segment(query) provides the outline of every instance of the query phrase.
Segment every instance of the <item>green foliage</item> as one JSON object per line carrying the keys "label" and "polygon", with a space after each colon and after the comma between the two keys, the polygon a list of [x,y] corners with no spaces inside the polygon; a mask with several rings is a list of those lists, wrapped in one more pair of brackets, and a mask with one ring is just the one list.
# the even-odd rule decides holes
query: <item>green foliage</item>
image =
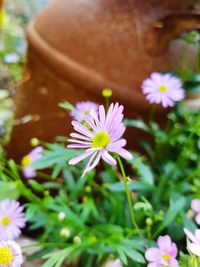
{"label": "green foliage", "polygon": [[[193,231],[196,227],[194,221],[186,215],[190,205],[191,199],[200,197],[198,188],[200,188],[199,180],[200,166],[198,158],[199,144],[199,135],[198,131],[199,117],[198,113],[188,111],[183,105],[178,105],[167,117],[167,126],[163,128],[154,122],[147,123],[139,120],[127,120],[126,124],[130,127],[135,127],[143,130],[152,137],[153,143],[140,143],[146,151],[144,155],[134,152],[133,159],[127,162],[127,170],[129,178],[128,187],[132,194],[134,215],[138,225],[142,232],[142,238],[132,226],[122,177],[115,168],[105,165],[97,172],[94,170],[86,174],[84,178],[80,178],[85,165],[85,161],[77,166],[71,166],[67,164],[68,160],[82,152],[78,150],[67,149],[65,144],[66,138],[59,137],[57,142],[53,144],[43,143],[44,149],[42,157],[30,166],[36,170],[39,180],[31,179],[26,182],[27,186],[21,181],[20,167],[11,160],[1,168],[1,187],[0,191],[1,199],[6,198],[5,187],[10,197],[15,199],[21,196],[27,198],[26,209],[26,217],[29,223],[29,231],[38,230],[42,233],[38,236],[38,245],[41,250],[30,257],[33,258],[42,257],[45,261],[43,267],[50,266],[61,266],[65,263],[70,264],[75,262],[80,266],[103,266],[106,260],[112,256],[120,258],[122,263],[131,267],[140,267],[145,265],[144,251],[158,236],[167,234],[171,236],[172,240],[181,243],[185,238],[182,228],[186,227]],[[181,253],[180,262],[184,267],[188,259]],[[65,213],[64,219],[59,218],[59,213]]]}

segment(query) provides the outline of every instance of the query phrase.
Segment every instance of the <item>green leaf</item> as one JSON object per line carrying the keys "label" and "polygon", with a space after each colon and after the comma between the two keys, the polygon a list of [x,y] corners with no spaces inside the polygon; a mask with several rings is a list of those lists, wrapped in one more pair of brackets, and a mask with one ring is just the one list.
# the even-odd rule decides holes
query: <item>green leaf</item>
{"label": "green leaf", "polygon": [[146,132],[150,132],[150,130],[147,124],[142,120],[136,119],[138,120],[129,119],[125,119],[124,122],[125,126],[129,126],[142,130]]}
{"label": "green leaf", "polygon": [[60,267],[65,259],[71,254],[73,253],[76,248],[76,246],[72,246],[67,248],[56,252],[50,253],[42,257],[45,259],[49,259],[41,266],[44,267]]}
{"label": "green leaf", "polygon": [[21,180],[17,167],[14,161],[15,160],[10,159],[12,160],[8,160],[8,167],[9,165],[11,172],[12,170],[13,176],[16,180]]}
{"label": "green leaf", "polygon": [[193,220],[189,219],[185,213],[183,212],[181,212],[181,214],[183,221],[184,227],[191,231],[192,232],[194,232],[196,229],[196,225]]}
{"label": "green leaf", "polygon": [[141,180],[146,183],[152,185],[154,184],[154,178],[153,173],[150,167],[145,163],[143,163],[142,158],[143,157],[140,157],[136,154],[134,152],[133,157],[129,162],[133,165],[137,172],[141,177]]}
{"label": "green leaf", "polygon": [[72,111],[76,110],[75,109],[73,105],[67,101],[66,101],[59,103],[59,107],[60,107],[67,110]]}
{"label": "green leaf", "polygon": [[145,263],[145,260],[141,253],[140,253],[135,250],[131,248],[126,247],[124,251],[126,255],[130,258],[135,262],[141,263]]}
{"label": "green leaf", "polygon": [[[129,190],[132,190],[138,192],[144,192],[151,191],[155,188],[153,186],[146,183],[135,181],[136,182],[129,183],[128,186]],[[125,191],[124,184],[123,182],[117,182],[113,184],[104,184],[104,186],[108,189],[113,192],[121,192]]]}
{"label": "green leaf", "polygon": [[122,262],[126,265],[127,265],[127,259],[126,255],[123,250],[119,247],[116,247],[116,249],[119,255]]}
{"label": "green leaf", "polygon": [[38,192],[43,192],[44,190],[44,189],[43,185],[39,183],[35,180],[31,179],[30,180],[29,178],[28,183],[32,188],[34,190]]}
{"label": "green leaf", "polygon": [[19,188],[18,187],[18,183],[16,182],[0,182],[0,201],[8,198],[10,199],[14,199],[15,200],[19,198],[20,194]]}
{"label": "green leaf", "polygon": [[195,122],[192,129],[192,132],[198,135],[199,137],[200,135],[200,117],[199,115]]}
{"label": "green leaf", "polygon": [[162,232],[162,230],[166,228],[169,224],[175,220],[176,216],[182,211],[184,207],[186,202],[184,197],[180,197],[177,201],[171,201],[170,206],[164,218],[162,223],[160,225],[155,232],[153,236],[153,239]]}
{"label": "green leaf", "polygon": [[32,164],[31,167],[33,167],[35,169],[43,169],[54,166],[54,165],[63,163],[63,166],[73,157],[81,153],[79,150],[67,149],[60,146],[55,150],[53,151],[49,151],[39,159]]}

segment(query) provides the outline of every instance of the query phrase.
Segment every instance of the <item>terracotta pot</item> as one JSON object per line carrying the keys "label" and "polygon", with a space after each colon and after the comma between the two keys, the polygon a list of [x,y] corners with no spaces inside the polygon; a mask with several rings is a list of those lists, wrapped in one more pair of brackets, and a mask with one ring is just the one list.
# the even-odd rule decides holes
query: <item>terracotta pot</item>
{"label": "terracotta pot", "polygon": [[[55,0],[44,9],[34,22],[29,25],[27,30],[28,44],[27,63],[25,67],[23,79],[17,93],[16,102],[16,111],[9,152],[14,158],[20,157],[28,150],[29,138],[34,137],[49,141],[57,135],[66,135],[71,129],[69,116],[57,106],[60,101],[67,100],[73,103],[83,100],[93,100],[102,103],[101,90],[106,87],[112,88],[114,94],[113,101],[118,101],[126,106],[127,115],[132,117],[137,115],[147,117],[149,110],[149,106],[141,92],[140,86],[143,79],[147,77],[152,71],[164,71],[178,66],[177,63],[181,56],[182,44],[171,41],[178,35],[185,31],[200,28],[200,17],[194,5],[198,1],[184,0],[179,1],[169,0],[150,0],[146,1],[136,0]],[[138,141],[138,137],[135,132],[131,132],[129,140],[134,146]]]}
{"label": "terracotta pot", "polygon": [[4,0],[0,0],[0,10],[3,6]]}

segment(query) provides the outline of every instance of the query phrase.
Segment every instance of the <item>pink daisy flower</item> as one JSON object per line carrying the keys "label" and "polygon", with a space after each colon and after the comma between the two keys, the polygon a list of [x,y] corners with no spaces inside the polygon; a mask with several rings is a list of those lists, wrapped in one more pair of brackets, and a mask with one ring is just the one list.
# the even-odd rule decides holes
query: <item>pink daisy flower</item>
{"label": "pink daisy flower", "polygon": [[85,116],[89,114],[91,110],[93,110],[97,111],[99,106],[97,103],[89,101],[81,101],[83,102],[78,102],[75,106],[75,110],[71,112],[70,111],[70,115],[74,118],[73,119],[77,121],[82,122],[84,121]]}
{"label": "pink daisy flower", "polygon": [[13,240],[19,237],[21,233],[20,229],[25,227],[25,220],[23,211],[23,207],[22,206],[21,207],[19,202],[12,200],[7,199],[0,202],[0,241]]}
{"label": "pink daisy flower", "polygon": [[0,242],[0,267],[19,267],[21,266],[23,262],[23,258],[21,249],[19,245],[13,241],[2,241],[4,242]]}
{"label": "pink daisy flower", "polygon": [[198,229],[195,230],[195,234],[192,234],[188,229],[184,228],[184,231],[186,235],[189,239],[191,242],[190,244],[189,242],[188,248],[193,254],[199,257],[200,257],[200,230]]}
{"label": "pink daisy flower", "polygon": [[155,104],[159,104],[161,103],[164,108],[171,107],[175,104],[175,102],[179,101],[183,99],[185,95],[185,92],[183,88],[182,89],[182,84],[181,80],[174,76],[170,74],[163,74],[155,72],[156,73],[152,73],[150,77],[143,81],[142,86],[141,85],[142,89],[144,95],[146,95],[146,99],[152,104],[155,103]]}
{"label": "pink daisy flower", "polygon": [[68,140],[73,143],[67,146],[70,148],[82,148],[86,150],[80,155],[70,160],[69,163],[70,165],[74,165],[78,163],[84,159],[90,157],[88,161],[82,176],[83,176],[97,166],[101,158],[109,164],[115,166],[117,163],[116,159],[109,153],[116,153],[122,157],[129,160],[133,157],[128,151],[123,148],[126,144],[126,140],[121,138],[124,133],[125,129],[123,122],[123,106],[116,103],[115,105],[112,103],[109,108],[106,115],[105,108],[101,105],[96,113],[95,109],[90,112],[90,114],[85,117],[85,121],[89,127],[88,128],[79,122],[75,121],[71,121],[74,128],[78,133],[71,133],[70,135],[73,139]]}
{"label": "pink daisy flower", "polygon": [[37,160],[41,157],[42,157],[42,153],[43,149],[41,146],[37,146],[39,147],[34,148],[31,152],[23,157],[21,162],[22,168],[24,170],[22,170],[24,177],[28,178],[32,178],[36,177],[36,171],[30,166],[33,162]]}
{"label": "pink daisy flower", "polygon": [[179,265],[177,260],[176,259],[178,252],[178,250],[176,244],[172,242],[170,237],[167,235],[163,236],[160,236],[157,241],[158,247],[158,248],[153,247],[148,249],[145,254],[145,258],[150,262],[147,266],[148,267],[165,267],[163,266],[170,267],[178,267]]}
{"label": "pink daisy flower", "polygon": [[192,199],[191,205],[191,209],[197,214],[195,218],[195,219],[198,225],[199,223],[200,225],[200,200],[198,199],[194,199],[193,201]]}

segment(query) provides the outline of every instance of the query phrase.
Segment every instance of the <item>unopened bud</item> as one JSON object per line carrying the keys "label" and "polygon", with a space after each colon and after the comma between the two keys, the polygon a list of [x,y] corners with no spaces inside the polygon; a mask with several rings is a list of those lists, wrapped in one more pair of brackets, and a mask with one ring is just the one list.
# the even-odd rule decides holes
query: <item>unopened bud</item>
{"label": "unopened bud", "polygon": [[60,231],[60,235],[65,238],[69,238],[71,233],[70,234],[70,230],[68,228],[64,228]]}
{"label": "unopened bud", "polygon": [[32,138],[30,141],[31,146],[35,147],[39,145],[40,143],[39,139],[35,138]]}
{"label": "unopened bud", "polygon": [[104,88],[106,89],[103,89],[102,94],[105,98],[110,98],[112,95],[112,90],[108,88]]}
{"label": "unopened bud", "polygon": [[47,197],[50,195],[50,192],[47,190],[44,191],[44,196]]}
{"label": "unopened bud", "polygon": [[89,193],[91,192],[91,187],[90,186],[86,186],[85,189],[86,192]]}
{"label": "unopened bud", "polygon": [[58,214],[58,218],[60,221],[64,220],[64,219],[66,216],[64,212],[63,211]]}
{"label": "unopened bud", "polygon": [[73,242],[76,244],[80,244],[81,242],[81,238],[78,236],[76,236],[73,238]]}
{"label": "unopened bud", "polygon": [[151,218],[147,218],[146,220],[146,224],[149,226],[150,226],[154,223],[153,222]]}

